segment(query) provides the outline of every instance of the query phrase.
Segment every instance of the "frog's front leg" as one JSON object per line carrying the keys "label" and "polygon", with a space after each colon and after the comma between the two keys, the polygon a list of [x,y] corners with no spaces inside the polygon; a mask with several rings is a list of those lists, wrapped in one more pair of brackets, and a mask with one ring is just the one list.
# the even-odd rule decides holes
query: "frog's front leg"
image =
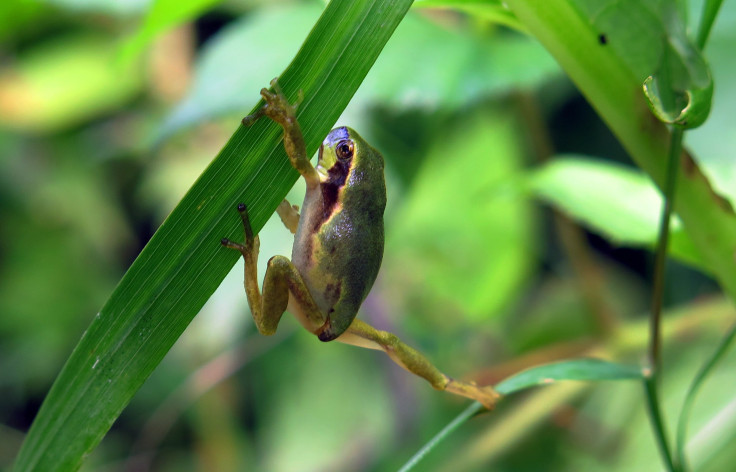
{"label": "frog's front leg", "polygon": [[263,293],[259,290],[257,275],[257,263],[259,247],[259,237],[253,233],[250,223],[246,206],[242,203],[237,206],[245,229],[245,241],[242,245],[225,238],[221,241],[223,246],[239,251],[243,255],[245,268],[244,286],[251,312],[259,332],[264,335],[271,335],[275,333],[279,322],[289,303],[290,294],[296,302],[299,312],[294,313],[302,324],[312,332],[316,333],[326,320],[316,305],[301,276],[290,260],[283,256],[274,256],[269,260],[263,283]]}
{"label": "frog's front leg", "polygon": [[242,121],[244,125],[248,126],[264,115],[270,118],[283,127],[284,146],[292,165],[305,179],[308,188],[316,188],[320,182],[318,171],[313,167],[307,154],[304,138],[296,117],[296,110],[302,99],[301,93],[298,101],[294,104],[290,104],[277,83],[277,79],[273,79],[271,83],[274,93],[265,88],[261,89],[261,96],[266,102],[264,106],[251,115],[246,116]]}
{"label": "frog's front leg", "polygon": [[407,370],[425,379],[437,390],[443,390],[478,401],[488,409],[492,409],[500,395],[490,386],[481,387],[473,383],[456,380],[447,376],[440,371],[423,355],[411,347],[405,344],[394,334],[384,331],[380,331],[356,318],[345,333],[338,337],[337,341],[362,347],[381,350],[385,351],[391,358],[395,362]]}
{"label": "frog's front leg", "polygon": [[292,234],[296,234],[299,222],[300,216],[298,211],[298,207],[289,203],[285,198],[277,208],[277,212],[279,216],[283,223]]}

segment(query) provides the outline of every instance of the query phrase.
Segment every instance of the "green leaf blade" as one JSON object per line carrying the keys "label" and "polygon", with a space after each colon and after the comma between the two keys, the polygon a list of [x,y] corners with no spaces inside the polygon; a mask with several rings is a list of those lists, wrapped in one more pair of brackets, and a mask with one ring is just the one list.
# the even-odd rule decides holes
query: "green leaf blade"
{"label": "green leaf blade", "polygon": [[[99,442],[120,413],[232,267],[239,255],[220,247],[221,237],[242,240],[242,228],[235,208],[238,201],[249,205],[254,230],[259,230],[297,178],[280,144],[281,132],[278,126],[263,119],[247,128],[240,126],[216,158],[169,216],[131,267],[78,344],[53,386],[40,410],[16,460],[15,470],[73,470],[79,468],[83,459]],[[279,84],[292,101],[302,89],[305,98],[298,110],[308,152],[313,153],[348,103],[383,47],[411,4],[411,0],[399,0],[388,3],[376,0],[362,0],[351,2],[331,2],[290,65],[279,78]]]}
{"label": "green leaf blade", "polygon": [[523,371],[508,378],[496,385],[496,390],[503,395],[508,395],[535,386],[544,385],[563,380],[590,381],[628,380],[644,379],[641,367],[615,363],[598,359],[574,359],[565,361],[537,366]]}

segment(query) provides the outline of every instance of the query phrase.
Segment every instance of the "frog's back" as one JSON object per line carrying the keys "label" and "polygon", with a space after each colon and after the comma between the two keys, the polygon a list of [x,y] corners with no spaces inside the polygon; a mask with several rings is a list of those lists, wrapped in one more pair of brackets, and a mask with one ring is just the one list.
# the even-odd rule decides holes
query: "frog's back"
{"label": "frog's back", "polygon": [[330,133],[325,141],[325,145],[339,139],[352,139],[355,143],[356,152],[351,162],[337,162],[329,169],[328,178],[320,184],[320,188],[308,193],[305,199],[292,255],[293,263],[301,274],[315,301],[328,320],[319,336],[324,341],[335,339],[347,329],[370,290],[379,271],[384,247],[384,235],[383,214],[386,202],[386,195],[382,156],[350,128],[337,128]]}

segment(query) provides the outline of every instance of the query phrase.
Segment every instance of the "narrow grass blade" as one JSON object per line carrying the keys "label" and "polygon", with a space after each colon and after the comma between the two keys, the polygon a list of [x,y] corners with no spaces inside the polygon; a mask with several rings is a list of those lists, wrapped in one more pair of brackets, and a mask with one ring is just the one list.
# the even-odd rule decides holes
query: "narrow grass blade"
{"label": "narrow grass blade", "polygon": [[675,447],[675,455],[678,465],[681,470],[688,470],[686,457],[687,435],[687,429],[690,413],[694,405],[697,394],[710,373],[726,353],[736,337],[736,324],[734,324],[725,335],[716,349],[713,353],[701,368],[693,380],[689,388],[679,416],[677,427]]}
{"label": "narrow grass blade", "polygon": [[428,442],[406,463],[402,467],[398,472],[408,472],[416,465],[437,445],[466,421],[485,408],[478,402],[474,402],[469,406],[438,433]]}
{"label": "narrow grass blade", "polygon": [[596,381],[611,380],[622,380],[643,379],[642,367],[615,363],[597,359],[574,359],[571,360],[537,366],[523,371],[502,381],[496,386],[496,390],[504,396],[530,387],[549,384],[561,380]]}
{"label": "narrow grass blade", "polygon": [[[558,381],[565,380],[594,381],[643,379],[641,367],[614,363],[597,359],[574,359],[566,361],[542,365],[530,368],[508,378],[495,386],[496,390],[503,395],[506,395],[539,385],[546,385]],[[484,409],[480,403],[474,402],[439,432],[416,453],[409,460],[399,471],[407,472],[413,468],[435,447],[468,420]]]}

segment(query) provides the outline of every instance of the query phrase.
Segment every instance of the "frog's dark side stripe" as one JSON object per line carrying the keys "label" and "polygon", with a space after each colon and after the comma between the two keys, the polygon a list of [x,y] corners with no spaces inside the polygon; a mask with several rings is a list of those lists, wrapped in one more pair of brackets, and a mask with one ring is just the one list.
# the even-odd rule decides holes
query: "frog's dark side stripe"
{"label": "frog's dark side stripe", "polygon": [[333,213],[338,201],[339,190],[344,186],[350,171],[350,162],[342,161],[338,161],[328,170],[328,180],[320,184],[321,188],[323,200],[323,210],[322,217],[317,221],[314,229],[317,230],[324,222],[328,220]]}
{"label": "frog's dark side stripe", "polygon": [[[321,217],[315,220],[314,231],[317,231],[333,214],[338,201],[339,192],[345,184],[351,169],[353,158],[348,159],[337,159],[334,165],[328,171],[328,179],[320,184],[322,195],[323,205],[323,209]],[[349,139],[347,129],[343,128],[344,132],[344,139]]]}

